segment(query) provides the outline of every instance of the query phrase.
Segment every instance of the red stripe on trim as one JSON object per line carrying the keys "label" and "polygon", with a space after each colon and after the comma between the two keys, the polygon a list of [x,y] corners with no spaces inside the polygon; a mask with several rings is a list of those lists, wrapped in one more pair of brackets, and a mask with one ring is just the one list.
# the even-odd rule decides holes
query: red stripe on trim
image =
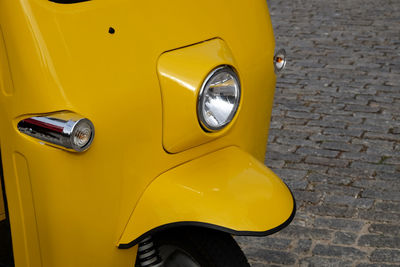
{"label": "red stripe on trim", "polygon": [[24,122],[47,129],[60,133],[64,132],[63,131],[63,127],[58,126],[43,122],[30,118],[23,120]]}

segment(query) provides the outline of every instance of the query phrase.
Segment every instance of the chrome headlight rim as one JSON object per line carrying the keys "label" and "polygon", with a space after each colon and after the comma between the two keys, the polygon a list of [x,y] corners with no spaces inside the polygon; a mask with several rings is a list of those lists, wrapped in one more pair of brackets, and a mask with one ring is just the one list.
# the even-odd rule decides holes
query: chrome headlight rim
{"label": "chrome headlight rim", "polygon": [[[197,100],[197,115],[199,122],[204,131],[212,133],[221,130],[231,123],[238,111],[241,99],[241,86],[240,79],[238,73],[234,67],[230,65],[220,65],[215,68],[207,75],[202,84],[200,88],[199,94]],[[229,73],[233,77],[237,84],[238,88],[238,96],[234,104],[234,108],[231,112],[229,116],[224,123],[216,127],[208,124],[203,115],[203,110],[202,110],[204,99],[205,90],[211,81],[212,78],[221,72],[225,72]]]}

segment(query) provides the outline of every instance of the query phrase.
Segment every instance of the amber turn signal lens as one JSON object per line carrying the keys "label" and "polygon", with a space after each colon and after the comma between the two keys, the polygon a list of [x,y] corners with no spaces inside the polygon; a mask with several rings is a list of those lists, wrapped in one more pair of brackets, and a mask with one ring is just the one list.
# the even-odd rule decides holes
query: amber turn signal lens
{"label": "amber turn signal lens", "polygon": [[275,54],[274,59],[274,64],[275,72],[280,72],[285,68],[286,64],[286,51],[283,49],[281,49]]}

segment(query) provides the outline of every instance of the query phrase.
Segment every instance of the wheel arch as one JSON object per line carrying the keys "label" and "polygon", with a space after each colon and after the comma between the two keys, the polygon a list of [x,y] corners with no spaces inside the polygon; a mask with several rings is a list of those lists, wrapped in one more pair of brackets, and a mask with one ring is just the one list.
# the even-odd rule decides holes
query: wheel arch
{"label": "wheel arch", "polygon": [[[193,226],[217,230],[234,235],[249,236],[265,236],[276,232],[287,226],[295,216],[296,205],[292,193],[284,183],[270,170],[257,160],[247,153],[236,147],[228,147],[179,166],[157,177],[148,187],[137,204],[118,243],[118,248],[125,249],[134,246],[149,235],[177,227]],[[221,161],[227,168],[221,168]]]}
{"label": "wheel arch", "polygon": [[194,229],[199,228],[203,228],[211,230],[214,230],[230,234],[236,236],[267,236],[275,233],[283,229],[290,224],[295,216],[296,210],[296,206],[295,206],[289,218],[284,222],[280,225],[274,228],[264,231],[256,232],[258,231],[237,231],[233,229],[213,224],[201,222],[192,221],[188,221],[176,222],[162,225],[152,229],[146,232],[137,238],[126,244],[119,244],[117,248],[124,249],[128,249],[138,244],[147,237],[155,235],[165,231],[175,230],[181,228],[190,228]]}

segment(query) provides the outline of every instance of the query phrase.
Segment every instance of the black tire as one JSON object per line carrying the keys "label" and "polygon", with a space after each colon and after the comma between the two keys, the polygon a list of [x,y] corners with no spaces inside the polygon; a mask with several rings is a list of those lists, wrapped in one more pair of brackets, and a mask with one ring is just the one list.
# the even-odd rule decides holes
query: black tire
{"label": "black tire", "polygon": [[153,236],[154,242],[159,249],[162,256],[163,248],[172,246],[177,248],[186,254],[202,267],[250,267],[246,257],[236,242],[231,235],[220,231],[198,227],[178,227],[157,234]]}

